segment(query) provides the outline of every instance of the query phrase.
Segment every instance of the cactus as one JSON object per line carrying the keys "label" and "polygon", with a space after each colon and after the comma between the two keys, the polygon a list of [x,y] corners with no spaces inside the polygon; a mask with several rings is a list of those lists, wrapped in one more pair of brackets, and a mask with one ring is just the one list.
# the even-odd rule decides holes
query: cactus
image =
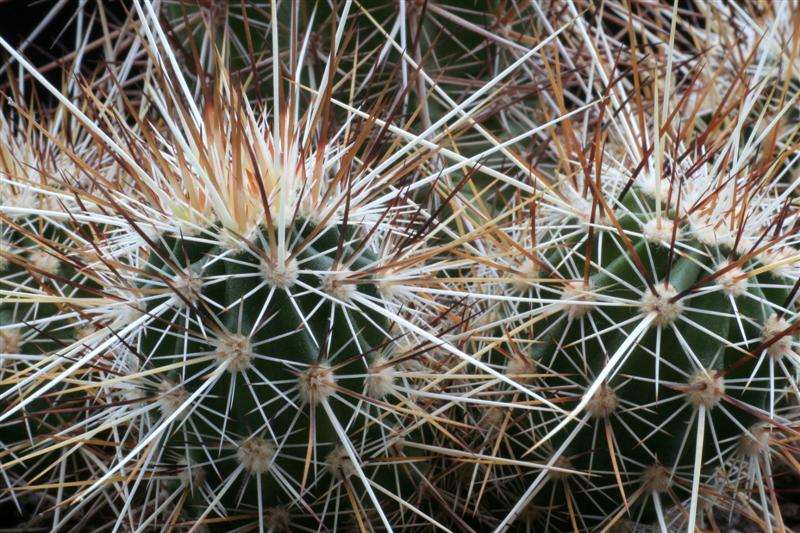
{"label": "cactus", "polygon": [[[556,529],[599,530],[622,524],[666,530],[707,526],[720,508],[747,515],[735,502],[744,493],[763,519],[776,528],[784,527],[769,485],[774,464],[784,448],[781,440],[795,433],[790,407],[797,399],[797,281],[800,270],[796,207],[784,207],[790,194],[780,183],[786,168],[775,164],[763,175],[735,172],[756,164],[760,154],[746,150],[726,159],[739,137],[717,137],[716,122],[692,127],[670,124],[676,134],[640,160],[593,165],[577,176],[560,179],[546,195],[522,195],[505,232],[494,270],[514,280],[501,285],[494,312],[504,328],[496,334],[505,346],[494,362],[538,389],[552,391],[554,403],[568,406],[569,415],[527,420],[516,414],[505,428],[493,477],[500,491],[507,491],[506,476],[522,478],[512,507],[501,510],[500,530],[513,524]],[[767,136],[778,122],[756,132],[744,126],[758,113],[753,96],[741,105],[741,147],[751,146],[757,136]],[[610,134],[604,157],[628,141]],[[702,144],[703,159],[696,162],[687,146]],[[678,114],[685,112],[680,91],[675,97]],[[532,466],[503,465],[512,461],[529,461]],[[777,107],[776,116],[786,114],[788,107]]]}
{"label": "cactus", "polygon": [[[309,513],[318,500],[330,499],[329,490],[341,491],[342,502],[335,498],[314,513],[334,529],[353,501],[350,477],[380,482],[389,466],[367,465],[369,457],[355,454],[385,452],[374,439],[381,434],[382,421],[370,421],[359,402],[383,402],[392,393],[395,378],[393,365],[379,357],[387,329],[384,317],[358,307],[357,296],[373,297],[377,294],[368,277],[352,274],[375,266],[375,259],[353,250],[354,238],[361,235],[356,226],[332,226],[323,231],[303,220],[287,231],[291,257],[270,257],[275,237],[268,229],[257,230],[252,248],[232,249],[228,243],[210,246],[201,241],[219,239],[220,235],[180,236],[162,236],[172,249],[154,248],[147,266],[157,281],[142,288],[159,296],[149,298],[146,311],[154,320],[141,335],[138,351],[141,359],[176,369],[165,373],[156,393],[162,416],[179,415],[183,429],[175,431],[165,448],[189,464],[212,462],[205,477],[215,495],[230,513],[237,508],[293,508]],[[358,452],[346,434],[350,427],[359,427],[353,440],[369,443]],[[176,413],[188,396],[195,396],[187,413]]]}
{"label": "cactus", "polygon": [[[797,337],[798,243],[795,40],[790,17],[748,6],[671,5],[573,2],[395,1],[266,4],[135,0],[119,33],[100,15],[106,42],[77,39],[76,61],[95,47],[106,54],[108,77],[72,65],[70,80],[59,91],[1,38],[2,48],[60,103],[52,113],[15,108],[0,127],[0,361],[0,503],[26,525],[62,530],[459,531],[645,531],[723,529],[741,517],[774,531],[792,527],[781,511],[784,471],[796,470],[800,362]],[[704,50],[705,38],[738,48]]]}
{"label": "cactus", "polygon": [[[138,358],[165,368],[155,392],[162,418],[175,415],[181,426],[165,445],[167,452],[182,459],[186,468],[204,464],[209,490],[225,509],[281,509],[294,528],[306,522],[292,515],[316,515],[317,521],[334,528],[354,519],[348,509],[364,494],[370,498],[358,505],[379,505],[371,483],[392,484],[390,465],[370,464],[373,454],[389,453],[386,421],[371,419],[369,404],[393,403],[395,368],[380,355],[389,339],[386,317],[359,305],[359,299],[378,298],[374,277],[365,274],[379,265],[368,249],[358,250],[365,231],[356,224],[324,226],[299,218],[285,233],[286,248],[281,253],[274,228],[254,227],[256,234],[237,242],[211,228],[195,236],[162,234],[151,252],[146,268],[152,281],[142,286],[151,323],[139,336]],[[350,484],[359,477],[365,483],[366,493]]]}
{"label": "cactus", "polygon": [[[778,103],[796,96],[796,86],[781,85],[786,92],[778,97],[764,81],[784,72],[758,65],[747,49],[745,64],[719,65],[710,80],[726,88],[717,94],[706,85],[669,81],[709,74],[693,64],[665,74],[680,53],[664,46],[664,57],[632,58],[630,49],[614,49],[624,60],[591,54],[592,43],[604,42],[603,21],[587,25],[579,19],[572,29],[585,44],[564,52],[563,63],[598,72],[603,84],[594,91],[611,105],[599,104],[553,128],[536,173],[540,191],[497,184],[495,210],[473,201],[488,248],[475,271],[470,293],[481,294],[485,319],[475,327],[472,353],[486,354],[493,365],[520,383],[544,393],[569,412],[532,410],[503,385],[476,381],[513,407],[511,411],[482,408],[468,415],[482,435],[458,434],[483,461],[452,460],[441,470],[448,491],[465,499],[460,505],[485,527],[517,530],[605,530],[624,526],[655,531],[721,527],[723,520],[742,516],[777,529],[787,526],[780,514],[780,494],[771,483],[787,449],[784,441],[795,436],[798,368],[796,286],[800,255],[797,251],[797,208],[790,198],[797,185],[794,147],[768,141],[797,126],[792,105]],[[512,133],[572,109],[587,96],[566,77],[559,80],[567,97],[554,96],[555,104],[508,109]],[[642,90],[626,77],[611,81],[619,62],[641,62],[660,74]],[[735,118],[725,117],[720,98],[736,108]],[[451,485],[452,471],[468,471]],[[457,491],[466,478],[473,488]],[[560,16],[567,16],[573,8],[566,4]],[[624,6],[608,5],[621,14]]]}
{"label": "cactus", "polygon": [[[542,255],[542,276],[554,280],[550,286],[561,290],[559,309],[543,323],[531,356],[540,369],[561,376],[547,385],[567,391],[575,400],[576,430],[556,433],[568,420],[545,430],[560,455],[554,464],[592,474],[591,479],[551,474],[556,493],[571,499],[585,525],[597,517],[608,519],[608,509],[628,505],[635,520],[666,525],[664,497],[689,498],[689,522],[697,519],[700,483],[705,487],[733,456],[769,457],[771,444],[783,422],[776,412],[785,402],[797,372],[798,361],[794,343],[795,313],[790,297],[800,256],[788,245],[794,241],[792,231],[767,235],[754,228],[731,231],[713,224],[714,212],[696,215],[677,206],[657,212],[654,198],[634,188],[610,218],[591,224],[598,232]],[[737,208],[733,193],[719,209]],[[553,505],[553,492],[547,491],[548,500],[536,500],[541,506]],[[700,197],[687,205],[703,205],[707,197]],[[611,199],[620,189],[603,191]],[[561,491],[560,483],[569,483],[571,490]],[[564,508],[568,503],[556,496],[556,503]]]}
{"label": "cactus", "polygon": [[[85,312],[96,331],[83,337],[83,362],[99,356],[104,363],[84,386],[102,398],[83,428],[86,440],[109,431],[120,445],[103,473],[84,483],[74,503],[98,497],[122,475],[127,500],[117,511],[115,528],[130,521],[135,508],[155,509],[139,522],[142,527],[184,523],[228,531],[232,527],[337,529],[372,524],[387,531],[413,517],[430,520],[411,499],[426,471],[426,458],[409,459],[405,451],[424,435],[447,433],[448,419],[427,413],[431,401],[418,402],[414,383],[431,371],[411,364],[426,351],[412,349],[417,343],[438,343],[439,328],[448,328],[451,303],[438,301],[451,261],[437,235],[454,233],[405,193],[414,185],[408,176],[429,158],[436,144],[403,144],[408,135],[386,138],[389,123],[365,113],[337,112],[327,94],[317,93],[307,103],[292,86],[285,101],[275,93],[276,109],[265,109],[247,99],[248,89],[232,79],[220,59],[215,84],[206,86],[201,104],[187,103],[180,76],[159,42],[148,49],[161,59],[153,79],[160,87],[159,108],[131,125],[122,117],[107,118],[118,134],[134,140],[124,150],[117,146],[124,186],[82,196],[81,216],[91,219],[101,212],[113,228],[125,228],[94,247],[98,256],[87,270],[104,284]],[[483,364],[445,342],[446,349],[467,363]],[[465,158],[452,151],[448,157],[464,163]]]}

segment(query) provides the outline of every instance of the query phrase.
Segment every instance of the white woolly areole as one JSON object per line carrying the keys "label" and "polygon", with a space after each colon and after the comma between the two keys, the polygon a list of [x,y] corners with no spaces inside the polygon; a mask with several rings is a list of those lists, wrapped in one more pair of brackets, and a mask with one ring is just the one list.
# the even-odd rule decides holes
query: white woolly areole
{"label": "white woolly areole", "polygon": [[335,377],[332,370],[328,367],[323,365],[313,365],[300,375],[298,379],[300,396],[304,402],[314,405],[333,394],[335,390]]}
{"label": "white woolly areole", "polygon": [[775,314],[772,314],[765,322],[761,330],[761,339],[763,344],[776,339],[766,350],[769,356],[777,360],[792,353],[792,346],[793,336],[790,334],[780,335],[791,326],[791,323]]}
{"label": "white woolly areole", "polygon": [[540,274],[540,268],[532,259],[526,259],[517,269],[516,277],[522,278],[521,280],[515,281],[512,286],[516,292],[524,292],[530,289],[531,285],[529,284],[532,282],[526,280],[538,278]]}
{"label": "white woolly areole", "polygon": [[331,474],[337,479],[342,481],[353,476],[356,472],[355,466],[353,464],[344,447],[338,445],[326,458],[326,467]]}
{"label": "white woolly areole", "polygon": [[713,409],[719,402],[725,390],[725,385],[723,377],[716,377],[704,370],[700,370],[693,375],[689,380],[684,394],[687,402],[695,408],[704,407],[709,410]]}
{"label": "white woolly areole", "polygon": [[268,285],[280,289],[284,289],[292,287],[298,278],[299,273],[298,264],[294,258],[287,262],[280,262],[273,264],[268,261],[262,261],[261,266],[261,271],[264,278]]}
{"label": "white woolly areole", "polygon": [[394,382],[396,378],[396,374],[393,365],[387,365],[387,360],[382,357],[378,357],[370,366],[365,381],[366,392],[371,397],[380,399],[389,395],[394,389]]}
{"label": "white woolly areole", "polygon": [[666,203],[669,193],[670,183],[668,179],[661,178],[660,180],[657,180],[656,176],[651,174],[647,174],[636,180],[636,182],[642,192],[655,200],[657,191],[662,203]]}
{"label": "white woolly areole", "polygon": [[215,349],[214,354],[217,358],[219,364],[228,362],[227,370],[233,374],[249,369],[252,363],[252,349],[250,339],[242,334],[224,332],[214,341]]}
{"label": "white woolly areole", "polygon": [[173,295],[173,301],[179,306],[186,306],[187,302],[194,304],[198,301],[203,282],[202,276],[195,272],[189,271],[177,275],[172,281],[173,286],[179,294]]}
{"label": "white woolly areole", "polygon": [[403,287],[397,282],[397,272],[392,269],[385,269],[375,273],[375,286],[380,296],[387,300],[392,300],[398,297]]}
{"label": "white woolly areole", "polygon": [[6,329],[0,329],[0,356],[11,354],[18,354],[20,350],[22,337],[20,328],[10,328]]}
{"label": "white woolly areole", "polygon": [[[734,267],[718,276],[715,281],[724,294],[736,297],[740,296],[746,292],[748,287],[748,278],[744,271],[738,267]],[[719,271],[728,267],[724,264],[717,267]]]}
{"label": "white woolly areole", "polygon": [[[396,340],[390,347],[389,352],[392,356],[392,359],[399,360],[396,364],[396,368],[402,371],[413,372],[423,372],[427,367],[422,363],[418,355],[421,351],[419,345],[415,343],[406,336]],[[410,357],[413,353],[414,357]]]}
{"label": "white woolly areole", "polygon": [[[186,390],[181,386],[177,385],[170,381],[166,380],[158,388],[159,396],[157,401],[163,416],[166,418],[170,416],[174,413],[187,401],[189,396]],[[188,411],[184,409],[178,417],[181,418],[185,416]]]}
{"label": "white woolly areole", "polygon": [[[589,313],[593,308],[593,303],[597,298],[591,283],[585,284],[581,281],[571,281],[567,283],[562,291],[561,300],[567,302],[563,304],[568,315],[569,319],[573,320],[581,318]],[[585,303],[577,303],[579,302],[587,302]]]}
{"label": "white woolly areole", "polygon": [[509,358],[506,367],[506,376],[511,378],[520,383],[528,382],[533,378],[532,374],[535,374],[535,367],[534,363],[524,356]]}
{"label": "white woolly areole", "polygon": [[346,281],[350,272],[345,271],[343,272],[335,272],[327,274],[322,277],[321,287],[322,291],[336,299],[346,303],[350,301],[356,292],[356,288],[355,284]]}
{"label": "white woolly areole", "polygon": [[666,492],[669,490],[671,483],[670,471],[662,465],[656,464],[650,466],[644,470],[640,479],[641,485],[648,490],[661,494]]}
{"label": "white woolly areole", "polygon": [[202,466],[196,465],[191,465],[186,462],[186,459],[182,459],[179,465],[179,470],[177,474],[178,479],[182,484],[194,487],[201,485],[204,481],[206,477],[206,471]]}
{"label": "white woolly areole", "polygon": [[237,460],[247,471],[253,475],[258,475],[266,473],[271,467],[276,448],[273,444],[261,437],[253,436],[240,443],[237,452]]}
{"label": "white woolly areole", "polygon": [[747,433],[743,433],[739,438],[737,445],[738,452],[748,458],[757,456],[769,450],[769,439],[770,435],[769,428],[762,424],[756,423],[750,427]]}
{"label": "white woolly areole", "polygon": [[609,227],[613,227],[611,219],[605,213],[599,205],[595,210],[595,217],[594,222],[591,222],[591,209],[586,212],[585,216],[580,219],[580,228],[587,233],[592,228],[595,233],[607,231]]}
{"label": "white woolly areole", "polygon": [[655,318],[651,324],[658,326],[666,326],[672,324],[681,314],[683,310],[683,305],[681,301],[669,301],[678,294],[677,290],[670,284],[665,287],[661,284],[657,284],[655,288],[657,295],[647,289],[641,301],[641,308],[644,313],[655,313]]}
{"label": "white woolly areole", "polygon": [[604,383],[594,394],[590,399],[586,406],[586,411],[594,418],[603,418],[617,410],[619,403],[619,399],[613,388]]}
{"label": "white woolly areole", "polygon": [[[120,393],[123,400],[127,402],[133,403],[137,403],[144,400],[146,398],[146,394],[144,390],[139,386],[135,383],[128,382],[125,387],[121,388]],[[163,407],[162,410],[163,413]]]}
{"label": "white woolly areole", "polygon": [[[137,379],[128,379],[119,383],[119,392],[124,400],[133,403],[146,399],[145,386]],[[119,354],[119,358],[123,363],[123,372],[129,374],[135,374],[141,371],[141,361],[135,352],[126,348],[122,348],[123,352]],[[168,391],[169,387],[164,387],[162,391]],[[162,392],[161,387],[158,391]]]}
{"label": "white woolly areole", "polygon": [[[659,244],[670,244],[672,241],[673,230],[675,226],[674,222],[670,219],[664,218],[656,218],[647,222],[643,227],[643,235],[646,240],[652,243]],[[676,234],[676,243],[680,238],[680,233],[679,230]]]}
{"label": "white woolly areole", "polygon": [[[570,186],[561,188],[561,190],[565,197],[565,205],[573,214],[578,220],[578,224],[581,230],[587,232],[593,227],[595,232],[599,231],[603,231],[606,227],[611,225],[611,221],[600,204],[593,207],[593,201],[586,199],[573,188]],[[592,212],[594,209],[594,220],[592,223]]]}
{"label": "white woolly areole", "polygon": [[50,254],[43,250],[36,250],[31,252],[28,260],[31,265],[40,271],[50,275],[55,275],[58,273],[61,262],[59,258]]}

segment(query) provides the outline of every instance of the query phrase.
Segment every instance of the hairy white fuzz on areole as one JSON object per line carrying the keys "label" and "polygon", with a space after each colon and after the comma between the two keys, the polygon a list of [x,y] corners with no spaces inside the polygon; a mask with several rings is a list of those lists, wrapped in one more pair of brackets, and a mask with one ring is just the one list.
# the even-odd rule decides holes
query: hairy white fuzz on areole
{"label": "hairy white fuzz on areole", "polygon": [[570,281],[565,284],[561,294],[561,300],[565,302],[563,305],[570,320],[576,320],[585,316],[591,312],[597,299],[597,295],[591,283],[586,284],[582,281]]}
{"label": "hairy white fuzz on areole", "polygon": [[658,326],[667,326],[673,323],[679,318],[683,311],[683,305],[680,300],[672,301],[678,294],[677,290],[671,285],[664,286],[658,282],[655,286],[656,295],[651,291],[647,290],[643,296],[641,302],[641,308],[644,313],[652,313],[655,315],[652,324]]}
{"label": "hairy white fuzz on areole", "polygon": [[[748,277],[742,269],[738,267],[733,267],[718,276],[715,281],[724,294],[735,297],[741,296],[747,291],[748,285]],[[718,266],[718,270],[720,271],[728,267],[728,265],[723,264]]]}
{"label": "hairy white fuzz on areole", "polygon": [[700,370],[691,376],[685,389],[684,393],[686,401],[695,408],[703,407],[707,410],[713,409],[720,401],[725,392],[725,383],[723,378],[714,376],[706,370]]}
{"label": "hairy white fuzz on areole", "polygon": [[516,292],[524,292],[530,290],[532,287],[533,280],[539,277],[541,270],[538,264],[534,261],[530,259],[525,259],[518,267],[514,276],[521,278],[514,282],[512,286]]}
{"label": "hairy white fuzz on areole", "polygon": [[349,280],[350,272],[332,272],[322,276],[321,288],[323,292],[344,303],[348,303],[357,292],[356,285]]}
{"label": "hairy white fuzz on areole", "polygon": [[251,367],[253,355],[250,340],[247,336],[239,334],[226,332],[222,332],[214,341],[216,350],[214,353],[218,360],[219,364],[227,363],[226,369],[233,374],[247,370]]}
{"label": "hairy white fuzz on areole", "polygon": [[[650,219],[644,226],[642,231],[646,240],[652,243],[669,245],[672,241],[675,225],[672,220],[665,218]],[[676,233],[676,241],[680,241],[681,235],[679,229]]]}
{"label": "hairy white fuzz on areole", "polygon": [[667,492],[672,484],[672,476],[669,470],[663,466],[658,464],[654,464],[646,468],[642,474],[640,480],[641,485],[648,490],[652,491],[659,494]]}
{"label": "hairy white fuzz on areole", "polygon": [[756,423],[749,427],[747,432],[741,435],[737,444],[737,449],[744,457],[749,458],[765,456],[768,461],[770,445],[770,431],[768,427],[761,423]]}
{"label": "hairy white fuzz on areole", "polygon": [[329,367],[322,365],[313,365],[301,373],[298,379],[300,397],[304,403],[308,403],[314,405],[334,394],[336,380],[333,372]]}
{"label": "hairy white fuzz on areole", "polygon": [[368,369],[367,375],[365,379],[365,385],[367,394],[371,397],[380,399],[384,398],[392,393],[395,387],[394,382],[396,378],[396,372],[393,365],[387,363],[386,359],[382,357],[378,357],[373,362]]}
{"label": "hairy white fuzz on areole", "polygon": [[765,344],[770,343],[766,350],[767,354],[773,359],[778,360],[793,353],[793,343],[794,339],[791,327],[791,323],[783,317],[773,314],[766,321],[763,325],[761,331],[761,341]]}
{"label": "hairy white fuzz on areole", "polygon": [[40,271],[47,275],[53,276],[58,274],[61,264],[61,260],[53,254],[43,250],[36,250],[29,255],[28,260],[32,267],[39,271]]}
{"label": "hairy white fuzz on areole", "polygon": [[[164,380],[158,387],[158,404],[164,418],[171,416],[177,411],[188,401],[189,395],[185,388],[168,380]],[[185,417],[188,411],[187,407],[183,409],[177,417],[181,418]]]}
{"label": "hairy white fuzz on areole", "polygon": [[333,475],[337,480],[344,481],[356,474],[356,469],[346,450],[343,446],[337,446],[328,455],[325,459],[325,465],[329,473]]}
{"label": "hairy white fuzz on areole", "polygon": [[254,436],[245,440],[238,445],[236,456],[238,461],[247,471],[253,475],[259,475],[268,472],[272,464],[275,453],[275,446],[262,437]]}
{"label": "hairy white fuzz on areole", "polygon": [[594,394],[586,405],[586,411],[594,418],[603,418],[615,412],[619,405],[619,399],[617,395],[610,386],[603,384]]}
{"label": "hairy white fuzz on areole", "polygon": [[285,262],[280,262],[274,263],[268,260],[262,261],[261,270],[263,276],[268,285],[280,289],[287,289],[293,286],[297,280],[299,275],[299,268],[295,258]]}
{"label": "hairy white fuzz on areole", "polygon": [[21,328],[14,327],[12,328],[8,328],[0,329],[0,355],[10,355],[19,353],[22,345],[22,335]]}
{"label": "hairy white fuzz on areole", "polygon": [[200,298],[200,294],[203,284],[203,278],[200,274],[190,271],[181,273],[171,281],[176,292],[172,297],[172,299],[178,307],[183,307],[196,305]]}

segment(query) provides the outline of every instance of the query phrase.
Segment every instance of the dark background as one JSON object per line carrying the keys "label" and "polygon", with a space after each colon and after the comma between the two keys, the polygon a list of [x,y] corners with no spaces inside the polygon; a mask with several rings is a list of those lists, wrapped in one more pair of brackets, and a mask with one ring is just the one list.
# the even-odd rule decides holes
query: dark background
{"label": "dark background", "polygon": [[[24,56],[33,64],[39,67],[44,67],[74,51],[77,26],[75,14],[81,4],[81,0],[67,0],[62,7],[24,50]],[[18,48],[57,5],[58,0],[0,0],[0,35],[12,46]],[[89,17],[96,12],[98,4],[102,2],[109,24],[115,26],[125,18],[126,9],[130,2],[126,0],[87,0],[83,9],[85,13],[84,26],[88,25]],[[19,72],[19,66],[3,48],[0,52],[0,61],[2,65],[0,72],[0,92],[8,94],[8,69],[10,64],[15,77]],[[90,71],[98,66],[102,55],[102,49],[98,48],[85,54],[84,71]],[[58,68],[49,68],[45,74],[50,82],[59,87],[62,80],[62,71]],[[94,24],[89,38],[90,42],[102,35],[98,18]],[[48,99],[40,89],[39,95]]]}

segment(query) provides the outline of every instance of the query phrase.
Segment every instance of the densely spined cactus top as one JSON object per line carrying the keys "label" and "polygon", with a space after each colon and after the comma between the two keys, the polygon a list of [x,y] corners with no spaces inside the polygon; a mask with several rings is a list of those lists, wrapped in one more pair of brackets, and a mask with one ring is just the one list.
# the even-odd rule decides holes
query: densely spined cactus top
{"label": "densely spined cactus top", "polygon": [[[432,127],[425,141],[394,122],[390,92],[357,106],[330,98],[328,82],[341,94],[352,80],[339,80],[334,55],[322,75],[322,90],[307,89],[304,69],[285,87],[277,64],[271,103],[248,102],[221,62],[213,83],[202,87],[200,102],[195,102],[154,21],[145,20],[149,59],[157,61],[146,84],[150,107],[131,113],[131,103],[93,108],[88,114],[102,117],[96,123],[81,116],[81,126],[95,138],[97,152],[112,153],[118,167],[110,174],[85,165],[90,192],[69,191],[81,200],[71,210],[77,221],[107,224],[113,229],[89,246],[65,246],[100,287],[88,295],[74,295],[69,304],[80,309],[81,337],[52,355],[66,367],[32,371],[37,379],[14,385],[14,391],[38,398],[61,387],[90,392],[96,402],[78,417],[83,433],[59,445],[70,454],[95,437],[108,454],[96,463],[104,465],[79,481],[67,515],[74,516],[112,491],[127,498],[114,502],[114,529],[135,523],[142,527],[167,527],[177,522],[216,527],[282,525],[331,529],[374,523],[376,528],[432,519],[419,510],[418,486],[437,491],[422,475],[431,449],[415,441],[420,433],[448,435],[449,419],[433,411],[439,390],[418,390],[416,385],[440,371],[420,346],[443,345],[441,351],[465,364],[484,364],[438,337],[460,319],[449,310],[460,303],[436,279],[454,263],[447,240],[460,236],[451,225],[440,225],[427,206],[437,208],[452,195],[452,189],[436,187],[439,169],[426,167],[433,157],[445,156],[453,162],[452,174],[480,164],[438,143],[439,130]],[[415,443],[421,447],[414,460],[405,454]],[[73,384],[73,369],[89,371]],[[64,212],[52,212],[46,220],[63,218]],[[80,164],[84,154],[69,153]]]}
{"label": "densely spined cactus top", "polygon": [[[257,109],[224,73],[199,107],[184,103],[180,87],[162,73],[166,100],[158,117],[138,123],[129,172],[132,189],[107,191],[97,202],[129,229],[128,248],[109,246],[96,275],[114,281],[103,291],[108,301],[89,310],[99,330],[85,342],[91,350],[106,352],[106,380],[97,386],[112,399],[91,424],[93,432],[120,419],[132,421],[121,435],[125,451],[83,492],[88,495],[139,463],[142,472],[130,488],[132,506],[165,487],[175,507],[164,504],[145,523],[158,525],[175,520],[222,529],[260,525],[277,516],[291,528],[336,529],[370,523],[387,530],[420,514],[412,497],[426,469],[424,457],[411,460],[405,454],[422,432],[446,433],[447,419],[426,412],[431,401],[411,385],[428,369],[408,364],[425,351],[412,348],[419,343],[439,344],[438,331],[451,303],[441,303],[425,292],[442,293],[439,272],[448,270],[450,261],[435,234],[449,232],[407,194],[409,170],[429,158],[428,147],[396,143],[383,153],[385,129],[356,114],[340,126],[316,111],[332,104],[320,95],[307,104],[292,95],[284,110],[273,113]],[[447,349],[470,363],[470,357],[452,346]],[[307,105],[303,114],[293,115],[296,105]]]}

